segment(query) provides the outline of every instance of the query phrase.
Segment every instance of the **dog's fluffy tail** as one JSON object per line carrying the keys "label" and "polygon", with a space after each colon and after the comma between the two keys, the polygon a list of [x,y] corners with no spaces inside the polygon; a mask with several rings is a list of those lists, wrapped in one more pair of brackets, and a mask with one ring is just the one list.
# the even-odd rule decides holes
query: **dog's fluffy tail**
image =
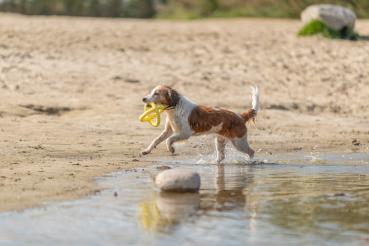
{"label": "dog's fluffy tail", "polygon": [[246,123],[251,119],[255,121],[256,116],[259,109],[259,91],[258,87],[254,86],[251,87],[252,93],[252,108],[247,111],[243,113],[241,113],[241,117],[242,117],[245,123]]}

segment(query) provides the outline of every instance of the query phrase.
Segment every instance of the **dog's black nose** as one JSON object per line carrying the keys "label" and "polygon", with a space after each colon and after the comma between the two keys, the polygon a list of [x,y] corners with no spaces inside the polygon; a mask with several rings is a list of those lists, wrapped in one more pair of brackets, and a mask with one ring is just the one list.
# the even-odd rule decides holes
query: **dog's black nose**
{"label": "dog's black nose", "polygon": [[148,101],[147,100],[145,97],[141,100],[144,102]]}

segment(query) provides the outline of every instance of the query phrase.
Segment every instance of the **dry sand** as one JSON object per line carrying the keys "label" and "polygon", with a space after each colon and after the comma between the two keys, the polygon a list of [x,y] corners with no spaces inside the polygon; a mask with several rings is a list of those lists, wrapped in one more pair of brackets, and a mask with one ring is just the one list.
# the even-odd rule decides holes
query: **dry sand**
{"label": "dry sand", "polygon": [[[44,202],[74,198],[91,193],[102,188],[95,185],[92,178],[114,171],[140,166],[162,157],[171,158],[163,145],[159,146],[152,155],[141,157],[137,154],[161,131],[138,122],[137,117],[142,111],[141,98],[154,86],[162,83],[172,85],[187,96],[201,103],[229,108],[239,112],[251,106],[249,85],[254,84],[260,86],[262,109],[258,118],[258,129],[250,126],[250,141],[253,148],[259,151],[256,156],[270,153],[296,151],[368,151],[369,129],[369,42],[332,41],[319,38],[299,38],[295,35],[300,26],[299,21],[245,19],[231,20],[208,20],[183,22],[55,17],[28,17],[2,14],[0,18],[0,90],[1,94],[0,113],[0,211],[19,209],[40,205]],[[186,159],[197,145],[196,138],[180,148],[177,158]],[[369,21],[359,21],[357,28],[361,34],[369,34]],[[360,145],[351,144],[356,138]]]}

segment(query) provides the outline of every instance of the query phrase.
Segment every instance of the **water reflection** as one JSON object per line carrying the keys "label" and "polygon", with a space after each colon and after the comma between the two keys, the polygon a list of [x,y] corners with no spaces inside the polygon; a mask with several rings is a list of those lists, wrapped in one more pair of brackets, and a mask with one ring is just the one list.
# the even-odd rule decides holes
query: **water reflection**
{"label": "water reflection", "polygon": [[297,233],[311,233],[318,234],[327,238],[340,238],[340,232],[343,234],[360,232],[369,234],[369,178],[368,174],[323,174],[319,173],[311,175],[300,175],[296,174],[287,181],[283,175],[272,175],[269,179],[265,179],[263,183],[272,182],[275,186],[267,188],[260,199],[260,213],[270,214],[270,222],[280,227],[288,229]]}
{"label": "water reflection", "polygon": [[140,203],[140,210],[139,219],[144,228],[148,230],[159,231],[168,231],[180,223],[185,222],[191,217],[211,211],[225,211],[237,209],[243,209],[246,203],[245,188],[248,184],[252,182],[252,172],[242,165],[233,165],[226,168],[225,165],[218,165],[210,172],[206,173],[202,173],[202,189],[200,193],[179,193],[163,192],[155,193],[147,199]]}
{"label": "water reflection", "polygon": [[313,235],[327,239],[342,240],[348,242],[354,238],[363,238],[363,234],[369,234],[369,170],[367,166],[357,167],[359,169],[352,173],[346,167],[325,165],[321,166],[281,165],[274,165],[269,164],[260,166],[238,165],[220,165],[205,169],[195,168],[200,172],[202,180],[202,187],[199,194],[184,194],[162,193],[153,196],[141,204],[141,222],[147,230],[169,231],[182,224],[193,223],[205,216],[226,216],[222,213],[229,211],[237,211],[241,213],[238,219],[245,220],[249,238],[258,238],[264,229],[263,225],[267,223],[283,230],[290,236]]}
{"label": "water reflection", "polygon": [[200,195],[197,193],[183,193],[183,194],[164,192],[162,192],[157,195],[153,195],[151,199],[144,201],[140,204],[140,221],[144,228],[148,230],[159,231],[169,231],[173,227],[196,213],[200,206]]}
{"label": "water reflection", "polygon": [[211,183],[211,180],[214,180],[214,187],[209,187],[208,189],[202,190],[201,195],[202,200],[201,205],[201,209],[206,210],[211,210],[224,211],[236,209],[240,209],[244,207],[246,203],[245,189],[249,184],[253,182],[252,172],[253,171],[243,165],[232,165],[228,166],[224,165],[217,165],[212,176],[205,176],[205,183]]}
{"label": "water reflection", "polygon": [[345,159],[333,155],[327,156],[319,155],[320,162],[305,163],[297,159],[305,160],[303,156],[290,156],[291,162],[286,164],[280,156],[276,157],[280,164],[259,163],[254,165],[246,164],[229,164],[221,165],[181,163],[164,164],[173,167],[189,168],[200,173],[202,181],[201,190],[196,194],[187,193],[183,194],[161,193],[154,190],[151,174],[159,171],[155,165],[138,171],[124,172],[99,180],[100,185],[109,188],[94,196],[78,200],[51,204],[41,208],[31,209],[20,212],[0,213],[0,245],[14,246],[27,245],[65,245],[172,245],[180,242],[187,245],[364,245],[369,242],[369,154],[360,154],[345,155]]}

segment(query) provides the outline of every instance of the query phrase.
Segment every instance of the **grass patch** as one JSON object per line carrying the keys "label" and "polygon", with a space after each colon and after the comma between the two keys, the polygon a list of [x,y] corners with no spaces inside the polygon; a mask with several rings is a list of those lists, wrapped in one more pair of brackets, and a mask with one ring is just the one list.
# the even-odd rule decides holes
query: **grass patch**
{"label": "grass patch", "polygon": [[332,29],[322,22],[318,20],[312,20],[312,21],[306,24],[298,33],[299,36],[306,36],[321,35],[327,38],[336,39],[341,39],[356,40],[360,37],[359,36],[355,31],[350,28],[345,27],[338,31]]}

